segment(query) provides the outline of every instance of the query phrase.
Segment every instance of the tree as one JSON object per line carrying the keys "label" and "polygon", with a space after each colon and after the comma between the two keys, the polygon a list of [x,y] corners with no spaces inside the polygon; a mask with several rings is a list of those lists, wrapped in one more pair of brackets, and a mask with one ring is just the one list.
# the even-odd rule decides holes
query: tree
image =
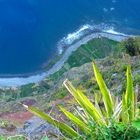
{"label": "tree", "polygon": [[123,46],[125,47],[127,53],[131,56],[135,56],[140,55],[140,37],[130,37],[130,38],[126,40],[123,42]]}

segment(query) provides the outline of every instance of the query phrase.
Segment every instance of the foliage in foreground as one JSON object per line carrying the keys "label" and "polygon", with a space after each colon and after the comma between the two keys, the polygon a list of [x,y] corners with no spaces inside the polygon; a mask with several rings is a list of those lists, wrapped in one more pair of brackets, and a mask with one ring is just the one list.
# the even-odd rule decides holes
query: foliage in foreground
{"label": "foliage in foreground", "polygon": [[101,95],[96,93],[95,92],[94,98],[94,102],[92,102],[86,97],[84,93],[78,89],[75,89],[71,83],[68,80],[64,81],[64,85],[69,92],[75,99],[79,105],[75,109],[77,113],[77,115],[73,115],[76,113],[71,113],[61,106],[59,106],[60,110],[76,125],[74,127],[68,126],[68,125],[64,123],[54,119],[45,113],[33,107],[31,107],[24,105],[24,107],[28,109],[31,112],[52,124],[60,129],[64,135],[64,139],[87,140],[91,140],[95,139],[102,140],[106,139],[109,140],[117,140],[140,139],[140,110],[138,107],[138,103],[136,97],[137,97],[135,93],[134,93],[132,76],[131,71],[131,67],[129,66],[128,65],[126,74],[127,78],[127,82],[126,91],[122,96],[122,100],[118,97],[113,96],[109,91],[97,67],[95,63],[93,61],[93,68],[95,77],[97,82],[100,89]]}

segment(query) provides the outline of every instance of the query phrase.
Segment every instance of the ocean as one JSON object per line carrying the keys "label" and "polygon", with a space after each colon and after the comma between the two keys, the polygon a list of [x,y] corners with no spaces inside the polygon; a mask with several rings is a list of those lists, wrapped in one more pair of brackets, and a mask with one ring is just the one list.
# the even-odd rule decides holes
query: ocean
{"label": "ocean", "polygon": [[127,34],[140,34],[140,0],[0,0],[0,76],[16,75],[34,73],[41,70],[46,62],[47,62],[56,54],[62,53],[63,49],[59,46],[61,42],[65,40],[69,43],[75,39],[86,29],[95,27],[103,29],[108,28]]}

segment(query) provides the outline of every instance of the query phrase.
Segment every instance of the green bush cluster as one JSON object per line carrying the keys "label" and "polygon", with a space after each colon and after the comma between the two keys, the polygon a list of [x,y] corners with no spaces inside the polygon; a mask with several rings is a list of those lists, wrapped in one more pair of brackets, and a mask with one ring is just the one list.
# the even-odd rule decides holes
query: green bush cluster
{"label": "green bush cluster", "polygon": [[131,56],[135,56],[140,55],[140,37],[130,37],[130,38],[124,41],[123,44],[125,48],[127,53]]}

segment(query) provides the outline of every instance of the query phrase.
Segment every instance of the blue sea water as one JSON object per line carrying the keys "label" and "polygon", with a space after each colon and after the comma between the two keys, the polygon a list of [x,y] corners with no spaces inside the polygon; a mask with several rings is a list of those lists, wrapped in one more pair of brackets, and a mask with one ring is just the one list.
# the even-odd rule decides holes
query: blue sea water
{"label": "blue sea water", "polygon": [[75,31],[81,26],[85,24],[99,25],[103,23],[110,26],[114,26],[118,31],[124,32],[132,34],[140,34],[140,0],[0,0],[0,75],[15,74],[24,74],[31,73],[41,70],[43,64],[53,57],[54,53],[56,53],[58,41],[68,34]]}

